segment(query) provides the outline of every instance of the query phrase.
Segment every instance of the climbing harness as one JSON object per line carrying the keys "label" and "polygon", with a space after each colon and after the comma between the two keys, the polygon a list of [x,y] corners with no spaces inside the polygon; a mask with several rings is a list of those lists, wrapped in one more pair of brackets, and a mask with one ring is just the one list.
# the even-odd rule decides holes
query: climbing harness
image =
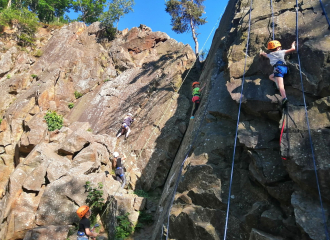
{"label": "climbing harness", "polygon": [[233,176],[234,167],[236,148],[237,143],[238,129],[239,125],[241,108],[242,100],[244,85],[246,69],[248,52],[249,48],[250,33],[251,27],[251,18],[252,4],[252,0],[250,2],[249,18],[248,33],[246,47],[245,62],[244,66],[244,70],[242,80],[240,97],[238,114],[235,138],[233,154],[231,170],[230,182],[229,189],[227,206],[226,219],[224,233],[224,238],[222,239],[226,240],[228,223],[229,218],[229,214],[231,195]]}
{"label": "climbing harness", "polygon": [[315,157],[313,144],[311,134],[309,122],[308,114],[305,96],[304,89],[303,81],[302,77],[301,64],[299,53],[299,46],[298,42],[299,38],[298,25],[298,0],[296,0],[296,48],[297,56],[299,67],[299,71],[301,84],[302,90],[303,99],[305,111],[305,115],[308,129],[309,139],[312,155],[313,162],[318,192],[320,204],[322,211],[322,215],[326,239],[329,240],[329,235],[327,227],[327,223],[325,215],[321,193],[318,175],[316,166],[316,162]]}

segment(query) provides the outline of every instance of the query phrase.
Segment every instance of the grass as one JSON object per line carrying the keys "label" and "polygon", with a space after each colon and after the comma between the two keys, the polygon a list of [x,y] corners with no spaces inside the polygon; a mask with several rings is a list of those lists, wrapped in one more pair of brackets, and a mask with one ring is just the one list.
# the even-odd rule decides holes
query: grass
{"label": "grass", "polygon": [[31,77],[34,79],[38,77],[36,74],[32,74]]}
{"label": "grass", "polygon": [[104,82],[106,82],[110,81],[110,79],[105,79]]}
{"label": "grass", "polygon": [[72,109],[74,107],[74,103],[69,103],[68,106],[69,109]]}
{"label": "grass", "polygon": [[42,56],[43,55],[43,51],[40,49],[36,50],[33,54],[33,56],[38,57],[38,58]]}
{"label": "grass", "polygon": [[77,91],[75,91],[74,94],[76,99],[77,99],[83,96],[83,94]]}

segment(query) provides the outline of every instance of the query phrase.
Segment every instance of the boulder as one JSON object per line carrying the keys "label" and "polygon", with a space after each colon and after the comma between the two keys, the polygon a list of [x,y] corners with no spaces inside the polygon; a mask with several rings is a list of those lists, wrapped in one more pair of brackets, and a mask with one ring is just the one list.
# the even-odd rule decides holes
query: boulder
{"label": "boulder", "polygon": [[[319,200],[319,198],[309,194],[307,194],[300,190],[293,192],[291,199],[291,202],[294,208],[294,213],[297,225],[307,233],[310,239],[316,240],[326,239],[324,222],[323,221],[323,215]],[[329,210],[327,206],[323,204],[324,208],[325,219],[328,219],[329,215]],[[328,220],[326,224],[328,225]]]}
{"label": "boulder", "polygon": [[77,164],[88,161],[93,162],[99,162],[105,164],[111,165],[109,159],[109,154],[105,146],[102,145],[98,143],[92,143],[77,154],[73,159],[73,163],[76,164]]}
{"label": "boulder", "polygon": [[72,155],[78,152],[85,147],[87,147],[92,141],[92,134],[86,130],[82,129],[78,129],[80,130],[75,131],[66,137],[59,148],[58,151],[59,154],[68,155]]}

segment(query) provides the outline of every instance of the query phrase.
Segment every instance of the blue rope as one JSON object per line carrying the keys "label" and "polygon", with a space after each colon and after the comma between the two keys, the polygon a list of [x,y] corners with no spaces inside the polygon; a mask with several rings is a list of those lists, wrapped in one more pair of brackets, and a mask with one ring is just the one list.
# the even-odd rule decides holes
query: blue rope
{"label": "blue rope", "polygon": [[327,13],[323,4],[322,0],[320,0],[320,4],[324,14],[328,23],[328,24],[330,28],[330,21],[327,15]]}
{"label": "blue rope", "polygon": [[325,212],[323,207],[323,203],[321,193],[320,187],[317,170],[313,144],[311,134],[309,121],[307,107],[305,98],[304,87],[302,78],[301,65],[299,53],[298,36],[299,38],[298,29],[298,0],[296,0],[296,48],[298,60],[300,77],[302,89],[303,97],[305,112],[306,120],[308,128],[310,146],[311,148],[314,169],[316,180],[318,191],[319,198],[322,211],[323,224],[324,224],[326,239],[329,240],[329,235],[326,223]]}
{"label": "blue rope", "polygon": [[250,2],[249,20],[248,35],[248,36],[247,40],[245,58],[244,71],[242,79],[242,86],[240,96],[239,108],[238,113],[236,130],[234,146],[232,162],[231,171],[230,183],[229,188],[228,200],[226,216],[226,220],[224,232],[224,240],[226,240],[227,233],[227,229],[229,217],[230,201],[231,197],[231,193],[233,176],[234,166],[236,149],[237,141],[238,129],[240,120],[240,116],[242,99],[244,85],[245,77],[246,67],[248,52],[249,43],[251,26],[251,18],[252,4],[252,0]]}
{"label": "blue rope", "polygon": [[273,40],[275,40],[274,27],[274,20],[273,7],[272,0],[270,0],[271,9],[272,15],[272,36]]}

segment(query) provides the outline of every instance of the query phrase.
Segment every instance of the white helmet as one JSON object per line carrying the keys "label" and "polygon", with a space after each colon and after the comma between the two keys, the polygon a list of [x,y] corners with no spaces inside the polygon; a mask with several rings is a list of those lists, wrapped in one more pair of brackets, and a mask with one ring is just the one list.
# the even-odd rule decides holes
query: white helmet
{"label": "white helmet", "polygon": [[126,114],[129,116],[132,116],[132,114],[130,113]]}
{"label": "white helmet", "polygon": [[119,153],[118,152],[114,152],[113,155],[116,159],[119,155]]}

